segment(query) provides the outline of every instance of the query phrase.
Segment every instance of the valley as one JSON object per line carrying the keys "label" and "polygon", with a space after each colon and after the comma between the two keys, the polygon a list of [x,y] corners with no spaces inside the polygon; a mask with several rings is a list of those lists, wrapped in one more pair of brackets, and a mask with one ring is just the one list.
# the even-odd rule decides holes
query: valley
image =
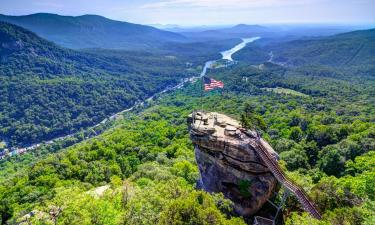
{"label": "valley", "polygon": [[[174,86],[169,86],[162,90],[156,93],[151,96],[147,96],[145,100],[136,102],[134,105],[126,109],[124,109],[106,118],[100,122],[86,129],[94,132],[86,132],[87,135],[82,131],[76,133],[70,134],[60,137],[54,138],[50,140],[44,140],[41,142],[22,147],[18,147],[16,146],[12,147],[8,150],[5,142],[3,148],[4,150],[0,152],[0,159],[10,156],[14,156],[18,154],[23,154],[30,151],[38,150],[39,147],[44,144],[52,144],[57,141],[63,141],[74,136],[83,135],[84,139],[90,138],[96,136],[101,133],[95,131],[95,128],[102,126],[106,127],[106,123],[110,123],[117,119],[123,114],[127,112],[131,111],[135,108],[140,107],[152,100],[155,97],[167,92],[182,88],[186,83],[191,82],[195,82],[199,79],[206,75],[207,71],[218,60],[210,60],[205,63],[201,72],[199,76],[195,76],[183,79],[184,80]],[[248,44],[260,38],[257,37],[255,38],[251,38],[243,39],[242,43],[239,44],[229,50],[221,52],[223,60],[233,61],[230,56],[243,48]]]}
{"label": "valley", "polygon": [[[4,97],[0,99],[2,106],[0,110],[2,114],[2,126],[0,130],[0,136],[7,141],[9,148],[17,146],[25,146],[78,132],[82,128],[93,126],[99,123],[105,118],[148,98],[153,95],[169,87],[177,85],[183,80],[198,74],[201,70],[200,66],[206,61],[220,56],[219,51],[237,42],[233,40],[220,42],[174,45],[169,50],[164,48],[154,51],[97,50],[85,50],[79,51],[62,48],[38,37],[34,34],[16,26],[1,23],[1,37],[5,44],[2,45],[3,61],[0,67],[1,92]],[[205,52],[196,52],[200,47],[205,48]],[[177,54],[176,58],[166,57],[172,54]],[[41,96],[45,90],[49,90],[46,95]],[[180,51],[172,49],[176,48],[184,48]],[[12,107],[16,103],[18,108]]]}
{"label": "valley", "polygon": [[[41,145],[46,144],[52,144],[57,141],[63,141],[74,136],[83,135],[83,139],[90,138],[96,136],[101,132],[96,132],[95,128],[102,126],[106,127],[106,123],[110,123],[117,119],[123,114],[127,112],[131,111],[135,108],[140,107],[149,102],[153,100],[153,98],[167,92],[182,88],[186,83],[191,82],[195,82],[199,79],[206,75],[207,71],[217,60],[210,60],[205,63],[201,72],[199,76],[195,76],[183,79],[184,80],[174,86],[167,87],[151,96],[147,96],[147,98],[143,101],[139,101],[130,107],[114,114],[106,118],[93,126],[86,128],[86,132],[83,131],[51,139],[52,140],[43,140],[43,142],[35,143],[27,146],[19,147],[16,146],[12,147],[8,150],[6,147],[6,142],[2,148],[4,151],[0,151],[0,159],[2,159],[9,156],[13,156],[26,153],[28,151],[33,151],[38,149]],[[243,40],[243,42],[237,45],[229,50],[221,52],[223,60],[233,61],[230,56],[245,47],[247,43],[248,44],[260,38],[248,38]],[[91,130],[92,132],[87,132]]]}
{"label": "valley", "polygon": [[[374,224],[375,189],[374,153],[375,149],[375,29],[355,30],[350,27],[269,26],[239,24],[232,27],[174,32],[147,26],[117,21],[94,15],[66,16],[42,13],[25,16],[0,16],[0,37],[0,138],[0,224],[199,224],[242,225],[254,223],[254,218],[265,217],[287,225],[341,225]],[[238,122],[221,123],[216,116],[210,118],[202,116],[197,124],[210,134],[206,140],[201,133],[191,134],[191,112],[201,110]],[[238,140],[252,139],[255,131],[262,143],[268,143],[275,151],[261,149],[260,155],[256,147],[250,145],[237,148]],[[204,91],[203,76],[223,83],[225,87]],[[281,184],[299,195],[274,195]],[[270,202],[285,203],[277,212]],[[209,157],[214,158],[219,166],[215,169]],[[215,184],[220,184],[220,191],[209,191],[207,187],[217,190]],[[304,211],[307,206],[312,216]],[[204,180],[207,188],[200,186]],[[213,128],[221,132],[212,132]]]}

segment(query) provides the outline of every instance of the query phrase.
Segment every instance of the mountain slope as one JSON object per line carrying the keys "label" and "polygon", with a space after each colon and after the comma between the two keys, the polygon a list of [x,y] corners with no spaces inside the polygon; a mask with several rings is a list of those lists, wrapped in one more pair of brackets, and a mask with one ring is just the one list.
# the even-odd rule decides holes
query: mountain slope
{"label": "mountain slope", "polygon": [[142,52],[118,52],[117,54],[107,53],[82,52],[61,48],[50,42],[43,40],[31,32],[19,27],[0,21],[0,138],[8,140],[11,145],[20,144],[28,144],[77,131],[82,128],[92,125],[102,120],[109,115],[131,106],[137,101],[141,100],[163,89],[167,86],[176,84],[184,77],[191,76],[191,72],[186,71],[186,64],[179,59]]}
{"label": "mountain slope", "polygon": [[34,32],[40,36],[68,48],[100,48],[133,49],[157,46],[166,42],[183,41],[185,38],[181,35],[172,32],[164,31],[148,26],[141,25],[111,20],[97,15],[86,15],[74,17],[70,16],[62,16],[54,14],[39,13],[25,16],[12,16],[0,15],[0,21],[11,23],[25,28]]}
{"label": "mountain slope", "polygon": [[375,53],[375,29],[371,29],[369,30],[363,30],[340,34],[324,38],[305,40],[298,40],[279,44],[270,46],[269,50],[273,51],[274,55],[274,60],[277,62],[281,62],[293,66],[297,66],[309,64],[319,64],[336,67],[344,66],[343,67],[363,65],[375,65],[375,59],[373,56]]}
{"label": "mountain slope", "polygon": [[242,50],[233,55],[233,59],[253,64],[260,64],[267,61],[289,67],[298,68],[307,75],[312,75],[350,79],[355,79],[359,76],[373,79],[375,72],[375,29],[361,30],[324,37],[306,38],[301,38],[296,40],[290,41],[274,38],[263,38],[258,41],[247,46]]}

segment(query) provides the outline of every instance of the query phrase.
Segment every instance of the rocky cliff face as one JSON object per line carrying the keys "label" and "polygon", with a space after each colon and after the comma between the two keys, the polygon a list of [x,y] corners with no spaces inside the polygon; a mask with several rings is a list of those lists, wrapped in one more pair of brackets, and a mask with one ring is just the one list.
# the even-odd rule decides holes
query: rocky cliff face
{"label": "rocky cliff face", "polygon": [[[251,144],[251,140],[255,140],[256,133],[242,129],[238,122],[224,115],[216,113],[203,113],[199,112],[190,115],[188,120],[189,126],[190,137],[195,146],[195,154],[200,172],[200,179],[197,185],[209,192],[222,192],[225,196],[233,201],[235,205],[235,211],[240,215],[247,217],[255,214],[271,196],[277,187],[277,181],[270,171],[257,154],[256,150]],[[272,156],[278,159],[278,155],[274,152],[270,152]]]}

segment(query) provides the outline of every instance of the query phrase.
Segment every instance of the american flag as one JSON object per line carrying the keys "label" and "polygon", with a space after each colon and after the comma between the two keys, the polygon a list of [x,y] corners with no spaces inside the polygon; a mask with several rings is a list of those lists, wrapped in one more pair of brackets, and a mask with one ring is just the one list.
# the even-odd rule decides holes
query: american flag
{"label": "american flag", "polygon": [[212,89],[219,88],[224,88],[224,83],[221,81],[206,77],[203,77],[204,81],[204,90],[207,91],[214,90]]}

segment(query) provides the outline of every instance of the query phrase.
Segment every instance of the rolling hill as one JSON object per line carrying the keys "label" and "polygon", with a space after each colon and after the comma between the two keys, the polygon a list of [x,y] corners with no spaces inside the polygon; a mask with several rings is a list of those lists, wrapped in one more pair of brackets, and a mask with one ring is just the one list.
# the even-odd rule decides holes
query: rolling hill
{"label": "rolling hill", "polygon": [[134,49],[155,47],[168,42],[180,42],[186,40],[182,35],[171,32],[160,30],[153,27],[111,20],[101,16],[93,15],[86,15],[74,17],[72,16],[64,16],[53,14],[41,13],[22,16],[14,16],[0,15],[0,21],[11,23],[25,28],[34,32],[38,35],[46,39],[65,47],[77,49],[86,48],[126,49]]}

